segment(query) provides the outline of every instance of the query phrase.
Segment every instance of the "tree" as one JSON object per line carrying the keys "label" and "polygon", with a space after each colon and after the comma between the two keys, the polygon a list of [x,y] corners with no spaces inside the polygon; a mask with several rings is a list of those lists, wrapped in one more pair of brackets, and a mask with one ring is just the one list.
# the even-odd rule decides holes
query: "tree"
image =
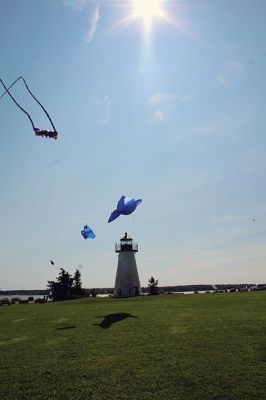
{"label": "tree", "polygon": [[57,301],[58,300],[66,300],[70,298],[73,293],[73,277],[66,271],[62,268],[60,268],[60,272],[56,282],[54,281],[48,281],[48,285],[47,285],[50,291],[50,296],[53,300]]}
{"label": "tree", "polygon": [[158,295],[159,293],[158,284],[158,280],[154,280],[156,279],[152,276],[151,277],[148,281],[149,283],[148,282],[149,294],[152,295]]}
{"label": "tree", "polygon": [[73,287],[73,291],[76,295],[81,296],[82,296],[84,292],[82,288],[81,275],[80,271],[77,269],[76,269],[73,280],[74,285]]}

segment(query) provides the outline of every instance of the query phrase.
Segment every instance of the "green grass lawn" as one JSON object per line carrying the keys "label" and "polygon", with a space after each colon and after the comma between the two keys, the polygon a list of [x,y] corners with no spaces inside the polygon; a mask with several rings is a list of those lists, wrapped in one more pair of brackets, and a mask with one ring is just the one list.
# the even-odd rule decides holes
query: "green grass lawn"
{"label": "green grass lawn", "polygon": [[[55,303],[0,306],[0,400],[53,400],[57,399],[86,400],[125,400],[225,399],[250,400],[266,399],[266,292],[244,293],[150,296],[128,299],[97,298]],[[104,317],[112,314],[120,314],[110,317]]]}

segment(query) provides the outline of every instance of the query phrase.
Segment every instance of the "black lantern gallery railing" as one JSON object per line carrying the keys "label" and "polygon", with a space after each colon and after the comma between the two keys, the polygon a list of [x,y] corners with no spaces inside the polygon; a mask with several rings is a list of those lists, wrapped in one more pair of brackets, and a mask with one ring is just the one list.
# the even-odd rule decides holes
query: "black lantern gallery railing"
{"label": "black lantern gallery railing", "polygon": [[116,252],[127,251],[132,251],[137,252],[138,250],[138,244],[134,242],[130,241],[121,241],[120,243],[116,243],[115,246],[115,250]]}

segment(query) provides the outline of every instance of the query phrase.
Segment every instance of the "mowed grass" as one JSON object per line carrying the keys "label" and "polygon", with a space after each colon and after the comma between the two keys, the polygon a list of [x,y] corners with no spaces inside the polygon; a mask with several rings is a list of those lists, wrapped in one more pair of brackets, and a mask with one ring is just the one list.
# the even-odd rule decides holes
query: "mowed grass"
{"label": "mowed grass", "polygon": [[[86,400],[147,400],[227,399],[250,400],[266,399],[266,292],[242,293],[152,296],[128,299],[99,298],[44,304],[13,305],[0,307],[0,400],[53,400],[57,399]],[[120,314],[108,318],[104,317],[112,314]]]}

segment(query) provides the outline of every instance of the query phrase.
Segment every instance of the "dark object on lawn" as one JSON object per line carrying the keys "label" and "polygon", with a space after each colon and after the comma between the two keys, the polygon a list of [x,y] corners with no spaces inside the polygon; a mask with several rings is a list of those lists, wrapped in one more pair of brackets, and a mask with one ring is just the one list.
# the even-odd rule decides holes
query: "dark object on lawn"
{"label": "dark object on lawn", "polygon": [[66,326],[62,327],[56,328],[56,330],[64,330],[73,329],[77,327],[75,326]]}
{"label": "dark object on lawn", "polygon": [[132,316],[131,314],[127,313],[118,313],[116,314],[110,314],[106,316],[104,316],[104,320],[99,324],[95,324],[93,325],[97,325],[104,329],[108,329],[114,323],[120,322],[121,321],[129,317],[132,318],[139,318],[136,316]]}
{"label": "dark object on lawn", "polygon": [[38,298],[33,302],[36,303],[43,304],[47,302],[47,298],[45,296],[42,298]]}
{"label": "dark object on lawn", "polygon": [[18,304],[20,302],[20,298],[18,297],[13,297],[15,298],[11,298],[11,303],[14,304]]}
{"label": "dark object on lawn", "polygon": [[0,300],[0,306],[3,305],[11,305],[11,303],[9,299],[8,298],[4,298]]}

